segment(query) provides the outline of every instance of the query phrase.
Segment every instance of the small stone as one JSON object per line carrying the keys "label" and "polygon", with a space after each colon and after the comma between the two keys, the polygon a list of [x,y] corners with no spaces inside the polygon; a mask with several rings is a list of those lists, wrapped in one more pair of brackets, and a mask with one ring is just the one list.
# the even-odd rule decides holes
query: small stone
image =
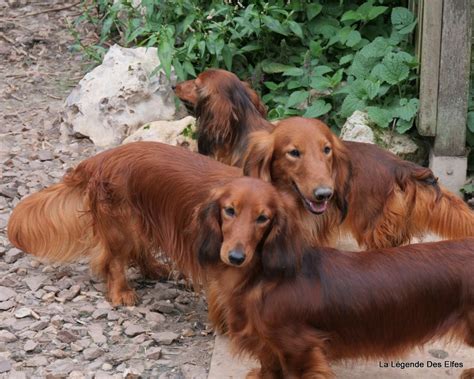
{"label": "small stone", "polygon": [[441,359],[446,359],[448,356],[449,355],[448,352],[445,351],[440,349],[431,349],[427,351],[429,352],[429,354],[436,358]]}
{"label": "small stone", "polygon": [[145,332],[144,328],[140,327],[142,326],[132,324],[126,328],[124,332],[128,337],[132,337],[136,336]]}
{"label": "small stone", "polygon": [[59,359],[52,362],[51,364],[46,367],[46,370],[56,375],[67,375],[72,371],[77,369],[77,366],[72,359],[68,358],[64,359]]}
{"label": "small stone", "polygon": [[92,314],[92,318],[95,319],[102,319],[107,317],[108,313],[110,313],[108,310],[104,309],[96,309]]}
{"label": "small stone", "polygon": [[66,330],[62,330],[58,332],[57,336],[58,340],[64,343],[71,343],[76,341],[80,338],[78,336]]}
{"label": "small stone", "polygon": [[14,307],[15,306],[15,302],[11,300],[6,301],[0,302],[0,311],[3,311],[8,310]]}
{"label": "small stone", "polygon": [[207,374],[207,370],[203,367],[190,364],[185,364],[180,367],[182,375],[183,375],[184,379],[207,379],[208,375]]}
{"label": "small stone", "polygon": [[119,320],[120,316],[121,315],[117,312],[113,311],[109,311],[107,314],[107,320],[112,321],[114,321]]}
{"label": "small stone", "polygon": [[46,366],[48,363],[48,361],[46,357],[40,355],[36,355],[29,359],[25,362],[25,366],[31,367]]}
{"label": "small stone", "polygon": [[5,254],[3,258],[6,263],[11,264],[17,261],[23,254],[24,253],[20,250],[16,248],[12,248]]}
{"label": "small stone", "polygon": [[41,161],[49,161],[54,159],[54,156],[52,152],[48,150],[40,150],[38,153],[38,159]]}
{"label": "small stone", "polygon": [[7,343],[16,341],[18,338],[13,334],[7,330],[0,330],[0,342],[5,342]]}
{"label": "small stone", "polygon": [[152,311],[158,311],[158,312],[167,314],[174,313],[176,310],[173,303],[172,304],[169,300],[167,301],[163,300],[157,302],[150,307],[151,312]]}
{"label": "small stone", "polygon": [[91,361],[103,355],[103,351],[101,349],[90,347],[92,348],[88,348],[83,351],[84,357],[86,359],[90,361]]}
{"label": "small stone", "polygon": [[0,362],[0,373],[4,373],[10,371],[12,367],[10,361],[5,359],[1,359]]}
{"label": "small stone", "polygon": [[106,362],[102,364],[101,369],[105,371],[109,371],[113,369],[113,366],[110,364]]}
{"label": "small stone", "polygon": [[69,355],[66,351],[59,349],[55,349],[51,351],[50,350],[50,355],[54,357],[55,358],[59,359],[63,359],[69,357]]}
{"label": "small stone", "polygon": [[44,282],[47,278],[47,276],[43,275],[38,275],[36,276],[31,276],[24,279],[25,282],[30,289],[30,290],[34,292],[38,290],[43,284]]}
{"label": "small stone", "polygon": [[89,326],[88,333],[92,339],[96,344],[100,345],[104,344],[107,340],[105,336],[103,334],[103,330],[100,324],[93,324]]}
{"label": "small stone", "polygon": [[172,344],[175,340],[179,338],[179,335],[175,333],[171,332],[161,332],[159,333],[155,333],[151,334],[152,339],[158,343],[159,344],[164,345],[168,345]]}
{"label": "small stone", "polygon": [[191,337],[195,336],[195,332],[190,328],[185,328],[184,330],[183,328],[182,335],[185,337]]}
{"label": "small stone", "polygon": [[146,357],[147,359],[156,360],[161,358],[162,354],[162,349],[159,347],[153,347],[151,348],[146,350]]}
{"label": "small stone", "polygon": [[32,310],[28,308],[24,307],[22,307],[15,311],[14,316],[19,319],[27,317],[32,315]]}
{"label": "small stone", "polygon": [[0,286],[0,302],[2,302],[10,299],[16,296],[16,292],[9,288],[8,287]]}
{"label": "small stone", "polygon": [[24,350],[27,352],[31,352],[35,350],[38,345],[35,341],[31,340],[27,340],[27,341],[24,346]]}
{"label": "small stone", "polygon": [[162,313],[154,312],[146,312],[145,317],[146,320],[150,323],[157,324],[162,323],[166,320],[164,315],[160,314]]}
{"label": "small stone", "polygon": [[69,288],[69,289],[62,291],[59,293],[59,297],[61,297],[69,301],[73,299],[79,294],[81,290],[81,286],[79,285],[74,285]]}

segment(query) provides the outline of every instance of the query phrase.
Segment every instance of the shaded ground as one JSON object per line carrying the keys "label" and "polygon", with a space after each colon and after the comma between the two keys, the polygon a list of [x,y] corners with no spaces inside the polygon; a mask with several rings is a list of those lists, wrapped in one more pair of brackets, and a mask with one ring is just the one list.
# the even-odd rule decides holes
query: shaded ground
{"label": "shaded ground", "polygon": [[142,280],[134,271],[130,272],[142,301],[138,307],[112,309],[103,297],[103,284],[92,277],[86,262],[60,266],[43,264],[14,248],[8,242],[5,229],[10,211],[21,198],[59,180],[67,168],[98,151],[87,139],[78,140],[60,133],[60,113],[64,100],[72,88],[83,76],[88,63],[68,49],[73,42],[66,26],[81,12],[74,1],[52,1],[0,0],[0,299],[0,377],[75,377],[118,377],[205,378],[213,342],[207,323],[206,305],[204,301],[174,282],[160,283]]}

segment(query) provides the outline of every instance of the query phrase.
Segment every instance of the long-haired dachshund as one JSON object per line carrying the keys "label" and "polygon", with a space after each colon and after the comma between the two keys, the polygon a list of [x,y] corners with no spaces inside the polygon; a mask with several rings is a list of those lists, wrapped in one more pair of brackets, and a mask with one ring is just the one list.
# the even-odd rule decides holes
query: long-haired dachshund
{"label": "long-haired dachshund", "polygon": [[[350,232],[361,247],[374,248],[397,246],[410,242],[410,238],[433,232],[450,239],[474,236],[474,214],[464,202],[438,184],[431,170],[403,160],[391,153],[371,144],[341,141],[320,121],[295,117],[280,122],[276,128],[264,119],[265,113],[260,110],[262,106],[257,94],[242,83],[235,75],[223,70],[208,70],[199,75],[196,80],[177,84],[176,95],[207,117],[207,122],[199,122],[199,134],[204,136],[198,151],[206,155],[212,155],[223,162],[243,166],[245,174],[259,177],[273,182],[280,189],[289,191],[299,202],[301,223],[308,229],[307,236],[316,243],[333,245],[340,233]],[[245,147],[247,158],[241,158]]]}
{"label": "long-haired dachshund", "polygon": [[224,163],[236,166],[241,166],[243,156],[247,148],[248,134],[253,131],[260,130],[271,130],[273,125],[265,120],[266,108],[255,91],[245,82],[239,80],[234,74],[224,70],[210,69],[200,74],[196,79],[178,83],[175,88],[175,93],[185,105],[189,112],[197,117],[198,150],[202,154],[210,156]]}
{"label": "long-haired dachshund", "polygon": [[[227,213],[222,215],[221,231],[224,238],[221,243],[233,264],[246,256],[250,256],[262,238],[260,225],[266,225],[264,210],[276,203],[276,191],[265,182],[251,178],[242,178],[241,170],[180,148],[152,142],[136,142],[106,151],[84,161],[66,175],[62,181],[28,197],[19,203],[10,217],[8,228],[9,239],[15,246],[31,254],[54,261],[70,261],[81,256],[90,256],[92,270],[106,279],[109,299],[113,305],[133,305],[136,301],[136,295],[127,282],[125,270],[130,263],[136,264],[146,276],[158,278],[168,275],[168,265],[159,263],[152,254],[160,250],[185,275],[198,284],[203,280],[196,253],[192,249],[194,242],[200,235],[200,225],[194,216],[195,207],[219,201],[227,206]],[[244,216],[239,219],[239,227],[231,228],[231,222],[227,222],[231,207]],[[263,197],[260,189],[270,187]],[[251,212],[258,212],[254,219],[249,218]],[[249,201],[258,195],[262,195],[255,202]],[[239,209],[232,204],[239,199]]]}
{"label": "long-haired dachshund", "polygon": [[[297,237],[300,228],[286,205],[285,217],[268,212],[267,241],[278,239],[278,244],[260,245],[254,254],[236,265],[220,256],[222,235],[219,226],[219,212],[201,211],[202,235],[197,245],[207,276],[210,320],[218,327],[225,325],[235,351],[249,354],[260,361],[261,369],[250,372],[248,378],[282,379],[297,378],[333,378],[329,362],[348,358],[368,358],[398,356],[433,339],[448,335],[474,348],[474,239],[447,241],[360,252],[349,252],[326,248],[306,248]],[[464,377],[470,378],[474,370],[467,370]]]}

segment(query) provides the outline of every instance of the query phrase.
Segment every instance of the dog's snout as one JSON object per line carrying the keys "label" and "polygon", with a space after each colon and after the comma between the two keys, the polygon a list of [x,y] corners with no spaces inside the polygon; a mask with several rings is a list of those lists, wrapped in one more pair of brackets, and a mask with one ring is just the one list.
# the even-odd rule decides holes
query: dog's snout
{"label": "dog's snout", "polygon": [[314,190],[314,195],[316,200],[319,201],[325,201],[330,199],[333,194],[333,190],[331,188],[327,187],[319,187]]}
{"label": "dog's snout", "polygon": [[242,264],[245,260],[245,254],[242,250],[238,249],[233,249],[235,250],[231,250],[228,255],[229,261],[232,264],[238,266]]}
{"label": "dog's snout", "polygon": [[176,89],[176,85],[174,84],[172,85],[171,86],[172,90],[175,91]]}

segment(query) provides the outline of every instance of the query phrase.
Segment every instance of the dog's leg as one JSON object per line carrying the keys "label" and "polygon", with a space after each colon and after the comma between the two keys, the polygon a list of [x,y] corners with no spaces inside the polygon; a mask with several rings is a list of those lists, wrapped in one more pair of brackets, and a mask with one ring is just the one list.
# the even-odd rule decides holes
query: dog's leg
{"label": "dog's leg", "polygon": [[335,376],[329,365],[326,355],[321,347],[312,345],[314,346],[308,351],[297,355],[289,353],[286,356],[284,367],[285,373],[285,379],[333,379]]}
{"label": "dog's leg", "polygon": [[155,280],[169,279],[171,274],[169,265],[159,262],[151,252],[147,249],[143,247],[138,254],[135,260],[139,267],[140,271],[145,278]]}
{"label": "dog's leg", "polygon": [[270,351],[264,351],[259,354],[259,360],[261,365],[261,369],[253,369],[247,374],[246,379],[284,379],[285,377],[281,366],[278,357]]}
{"label": "dog's leg", "polygon": [[137,297],[136,293],[129,285],[127,280],[125,271],[126,267],[126,262],[123,262],[119,259],[113,258],[109,263],[107,279],[108,295],[113,306],[123,305],[128,306],[135,305],[137,301]]}

